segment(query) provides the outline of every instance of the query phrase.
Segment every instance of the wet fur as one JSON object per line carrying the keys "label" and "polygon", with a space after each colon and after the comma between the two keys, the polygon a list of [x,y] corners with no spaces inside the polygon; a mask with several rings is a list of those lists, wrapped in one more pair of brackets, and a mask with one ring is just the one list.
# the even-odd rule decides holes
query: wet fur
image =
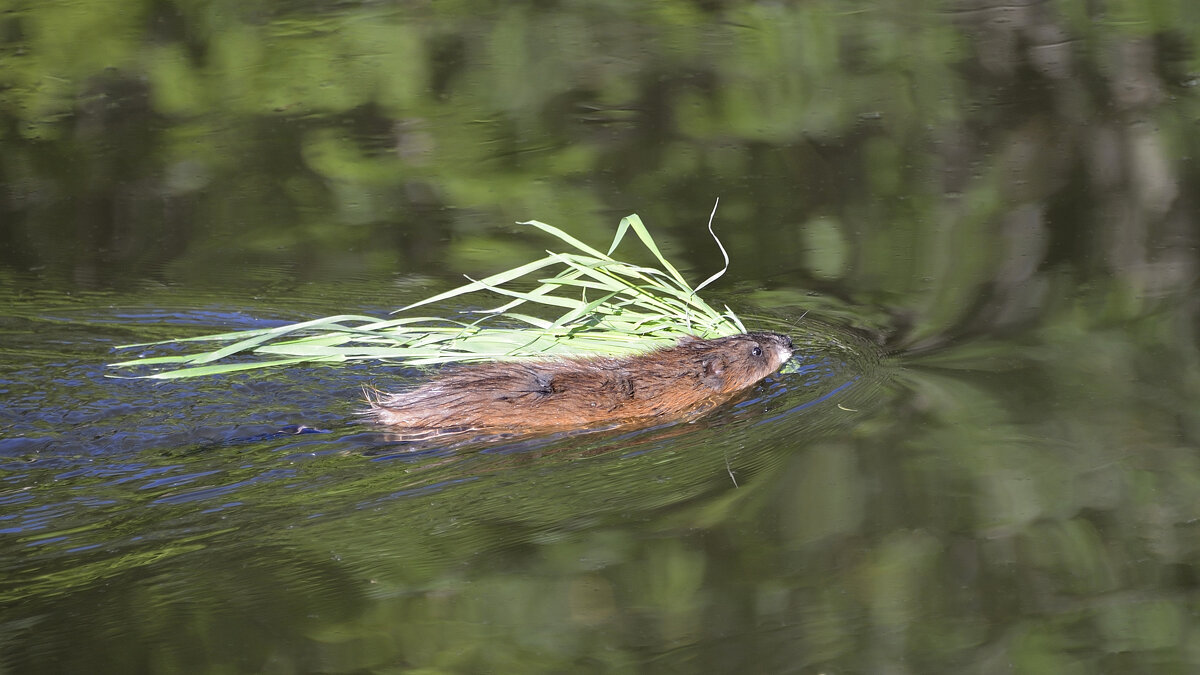
{"label": "wet fur", "polygon": [[779,369],[794,352],[791,339],[775,333],[751,333],[709,340],[687,337],[675,346],[629,357],[566,358],[534,361],[501,362],[455,368],[420,387],[395,393],[369,393],[367,415],[379,423],[410,431],[443,432],[478,430],[529,430],[584,427],[656,417],[681,416],[687,412],[722,403]]}

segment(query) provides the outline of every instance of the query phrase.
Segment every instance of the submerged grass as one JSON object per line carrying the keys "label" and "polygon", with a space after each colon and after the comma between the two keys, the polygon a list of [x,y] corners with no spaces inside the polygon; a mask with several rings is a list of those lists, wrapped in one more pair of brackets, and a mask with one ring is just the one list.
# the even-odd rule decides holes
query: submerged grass
{"label": "submerged grass", "polygon": [[[697,296],[697,291],[720,277],[728,266],[728,256],[718,240],[726,266],[693,289],[663,255],[637,214],[622,219],[607,252],[599,251],[555,227],[536,221],[521,223],[540,229],[573,248],[574,252],[550,252],[543,258],[400,308],[396,313],[482,291],[511,299],[494,309],[464,312],[462,320],[427,316],[387,319],[358,315],[339,315],[267,329],[257,329],[122,347],[128,348],[187,343],[216,343],[224,345],[201,353],[140,358],[111,364],[119,368],[149,368],[156,371],[139,377],[168,379],[227,373],[291,364],[375,359],[418,365],[570,355],[621,355],[672,345],[685,334],[709,338],[745,332],[745,327],[728,307],[718,312]],[[661,269],[623,262],[610,256],[630,230],[660,263]],[[508,285],[549,269],[558,268],[554,276],[538,278],[532,290],[515,290]],[[539,318],[538,308],[561,312],[556,319]]]}

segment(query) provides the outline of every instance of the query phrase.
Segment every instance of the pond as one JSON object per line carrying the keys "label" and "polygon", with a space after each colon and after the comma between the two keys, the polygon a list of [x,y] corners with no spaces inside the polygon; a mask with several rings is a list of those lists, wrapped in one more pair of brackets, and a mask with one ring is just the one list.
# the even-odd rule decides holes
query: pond
{"label": "pond", "polygon": [[[0,15],[0,616],[0,672],[455,673],[992,673],[1193,672],[1200,668],[1200,321],[1198,310],[1200,9],[1174,0],[877,3],[696,1],[579,3],[77,2],[17,3]],[[786,328],[802,349],[789,367],[707,416],[645,428],[414,444],[362,419],[363,385],[392,389],[422,381],[431,373],[376,361],[307,365],[169,381],[130,378],[109,364],[144,353],[126,345],[264,327],[344,313],[378,316],[472,279],[538,259],[558,243],[517,222],[541,219],[601,247],[624,215],[638,213],[693,285],[724,266],[706,223],[719,197],[714,227],[730,256],[729,271],[702,294],[754,327]]]}

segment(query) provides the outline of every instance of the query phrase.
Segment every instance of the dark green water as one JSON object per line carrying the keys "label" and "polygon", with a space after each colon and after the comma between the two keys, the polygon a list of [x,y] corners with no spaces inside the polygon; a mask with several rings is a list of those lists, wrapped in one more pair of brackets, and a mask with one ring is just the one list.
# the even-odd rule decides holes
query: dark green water
{"label": "dark green water", "polygon": [[[836,2],[253,3],[176,1],[0,3],[0,673],[1186,673],[1200,670],[1200,328],[1198,312],[1200,6],[1178,1],[840,3]],[[362,385],[399,386],[418,374],[378,364],[300,368],[166,383],[110,378],[117,345],[351,313],[380,314],[460,282],[540,257],[552,242],[511,223],[538,218],[600,245],[624,214],[639,212],[688,279],[699,282],[722,264],[703,224],[720,196],[716,226],[733,259],[729,274],[704,294],[763,322],[785,320],[805,349],[791,370],[767,380],[745,400],[695,422],[631,431],[449,445],[401,443],[356,418]]]}

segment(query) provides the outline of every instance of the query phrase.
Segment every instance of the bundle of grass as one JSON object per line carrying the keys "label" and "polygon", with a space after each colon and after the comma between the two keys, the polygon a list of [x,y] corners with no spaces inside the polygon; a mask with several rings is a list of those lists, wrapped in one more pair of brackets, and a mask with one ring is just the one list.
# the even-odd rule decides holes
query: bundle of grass
{"label": "bundle of grass", "polygon": [[[476,292],[491,292],[511,299],[494,309],[464,313],[463,320],[424,316],[387,319],[356,315],[339,315],[272,328],[203,336],[168,342],[217,343],[223,345],[201,353],[140,358],[111,364],[121,368],[148,367],[156,371],[142,377],[161,379],[183,378],[301,363],[383,360],[416,366],[421,365],[561,357],[625,356],[673,346],[690,335],[707,339],[746,333],[745,327],[728,307],[719,312],[700,299],[696,292],[723,275],[730,259],[718,241],[726,266],[693,289],[663,255],[637,214],[622,219],[607,252],[599,251],[555,227],[536,221],[522,223],[545,231],[576,251],[562,253],[550,252],[543,258],[403,307],[398,313]],[[613,258],[612,253],[631,230],[661,265],[661,269],[636,265]],[[555,266],[559,269],[555,275],[538,279],[532,290],[514,290],[511,284]],[[542,318],[527,310],[538,306],[562,313],[553,319]]]}

